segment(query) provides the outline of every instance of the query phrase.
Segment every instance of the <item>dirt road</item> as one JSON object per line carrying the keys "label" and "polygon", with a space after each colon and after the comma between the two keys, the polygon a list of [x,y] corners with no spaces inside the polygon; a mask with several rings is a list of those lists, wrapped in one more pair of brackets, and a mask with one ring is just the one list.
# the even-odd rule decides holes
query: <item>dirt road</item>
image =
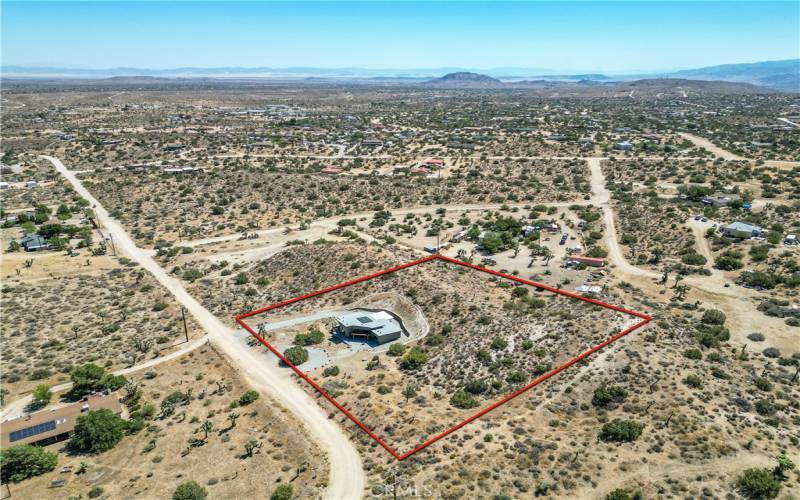
{"label": "dirt road", "polygon": [[[789,353],[798,352],[797,336],[789,330],[780,318],[769,317],[758,311],[750,299],[762,300],[763,296],[757,292],[739,287],[725,287],[725,274],[718,270],[712,270],[712,276],[686,276],[681,282],[691,286],[695,298],[722,310],[728,316],[732,334],[736,340],[753,348],[762,349],[767,346],[754,344],[746,338],[747,334],[754,332],[765,333],[770,345]],[[662,286],[655,283],[662,275],[658,272],[640,268],[630,264],[625,258],[617,237],[613,210],[610,204],[610,193],[605,186],[605,179],[601,166],[603,158],[588,158],[591,176],[592,202],[602,208],[605,227],[604,242],[608,250],[609,261],[614,267],[614,275],[633,282],[652,293],[657,294]],[[693,227],[700,252],[709,260],[709,265],[713,265],[713,256],[702,231],[698,231]]]}
{"label": "dirt road", "polygon": [[257,390],[267,393],[294,414],[297,419],[305,424],[311,433],[311,437],[321,446],[328,456],[330,468],[328,486],[325,497],[332,499],[353,499],[362,497],[365,479],[359,454],[347,435],[299,385],[295,383],[287,372],[260,362],[261,354],[241,343],[232,341],[233,330],[224,324],[186,291],[178,280],[170,276],[152,259],[148,253],[137,247],[125,230],[108,213],[74,175],[63,164],[57,157],[41,156],[47,160],[67,179],[77,192],[93,206],[99,223],[112,235],[118,252],[124,253],[152,274],[189,312],[208,333],[210,340],[231,359],[241,375]]}
{"label": "dirt road", "polygon": [[746,160],[748,159],[725,150],[717,146],[707,139],[692,134],[680,132],[679,135],[695,144],[695,145],[703,148],[714,154],[716,156],[725,160]]}
{"label": "dirt road", "polygon": [[[209,338],[207,334],[203,336],[193,340],[181,348],[166,355],[157,357],[140,364],[113,372],[116,375],[126,375],[150,368],[179,357],[192,351],[208,342]],[[32,399],[32,395],[28,395],[16,400],[5,407],[0,414],[0,420],[6,420],[10,418],[21,416]],[[56,385],[50,388],[53,393],[58,393],[71,389],[72,383],[70,382]]]}

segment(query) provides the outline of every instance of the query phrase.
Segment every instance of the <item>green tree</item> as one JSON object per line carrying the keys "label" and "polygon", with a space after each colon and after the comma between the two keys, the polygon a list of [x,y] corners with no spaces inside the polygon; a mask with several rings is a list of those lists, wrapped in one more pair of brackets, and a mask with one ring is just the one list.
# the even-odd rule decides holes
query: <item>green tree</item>
{"label": "green tree", "polygon": [[775,476],[771,470],[764,468],[752,468],[744,471],[737,479],[736,483],[739,490],[745,497],[755,500],[776,498],[782,487],[780,480]]}
{"label": "green tree", "polygon": [[418,369],[426,363],[428,359],[428,355],[419,347],[414,346],[410,351],[409,350],[402,359],[400,365],[402,369],[414,371]]}
{"label": "green tree", "polygon": [[45,406],[50,403],[52,397],[52,393],[49,386],[45,384],[40,384],[34,389],[32,394],[32,398],[34,405],[40,408]]}
{"label": "green tree", "polygon": [[173,493],[172,498],[174,500],[202,500],[206,499],[207,495],[206,489],[194,481],[189,481],[179,485]]}
{"label": "green tree", "polygon": [[450,400],[451,405],[457,408],[464,409],[474,408],[474,407],[478,406],[478,402],[473,396],[468,393],[464,391],[459,391],[454,393]]}
{"label": "green tree", "polygon": [[110,410],[105,409],[91,411],[84,416],[78,417],[74,433],[69,443],[70,448],[77,452],[95,454],[101,453],[114,447],[124,436],[127,426],[126,422]]}
{"label": "green tree", "polygon": [[641,434],[644,425],[633,421],[625,421],[616,419],[603,425],[599,437],[602,441],[617,442],[631,442],[636,440]]}
{"label": "green tree", "polygon": [[42,448],[29,445],[19,445],[0,450],[0,475],[3,483],[7,483],[11,482],[16,483],[32,477],[40,475],[53,470],[57,466],[57,454],[49,452]]}
{"label": "green tree", "polygon": [[270,500],[290,500],[293,495],[293,487],[289,484],[282,484],[277,487],[270,497]]}
{"label": "green tree", "polygon": [[124,386],[126,382],[125,377],[106,373],[104,369],[92,363],[87,363],[73,370],[71,376],[73,387],[70,392],[73,397],[78,398],[91,393],[106,390],[114,391]]}
{"label": "green tree", "polygon": [[726,315],[722,311],[714,309],[706,310],[701,319],[702,323],[710,325],[723,325],[726,320]]}
{"label": "green tree", "polygon": [[296,366],[306,362],[309,358],[309,354],[307,350],[300,346],[294,346],[285,350],[283,354],[286,359],[291,363]]}

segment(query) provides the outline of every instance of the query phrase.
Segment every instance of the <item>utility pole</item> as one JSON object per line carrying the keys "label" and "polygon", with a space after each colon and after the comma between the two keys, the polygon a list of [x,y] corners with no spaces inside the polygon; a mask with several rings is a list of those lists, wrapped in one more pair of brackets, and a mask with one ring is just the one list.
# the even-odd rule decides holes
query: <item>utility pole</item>
{"label": "utility pole", "polygon": [[189,339],[188,338],[188,331],[185,314],[185,307],[181,306],[182,319],[184,328],[186,342],[188,343]]}

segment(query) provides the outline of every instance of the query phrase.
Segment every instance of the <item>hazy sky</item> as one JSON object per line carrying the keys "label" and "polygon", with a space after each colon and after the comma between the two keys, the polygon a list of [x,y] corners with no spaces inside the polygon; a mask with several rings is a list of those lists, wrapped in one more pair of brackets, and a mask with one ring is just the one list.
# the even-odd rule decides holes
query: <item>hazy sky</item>
{"label": "hazy sky", "polygon": [[7,2],[2,0],[2,64],[83,68],[133,67],[148,68],[243,66],[285,67],[290,66],[391,68],[466,67],[475,68],[520,67],[577,70],[631,71],[676,69],[728,63],[800,58],[800,2],[642,2],[430,3],[343,3],[335,2],[313,3],[77,2]]}

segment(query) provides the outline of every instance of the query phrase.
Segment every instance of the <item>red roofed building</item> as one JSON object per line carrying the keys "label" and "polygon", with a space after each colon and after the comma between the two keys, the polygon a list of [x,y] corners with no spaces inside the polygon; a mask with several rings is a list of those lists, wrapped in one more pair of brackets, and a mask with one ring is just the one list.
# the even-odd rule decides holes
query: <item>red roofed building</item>
{"label": "red roofed building", "polygon": [[320,172],[324,174],[335,175],[337,175],[343,172],[343,168],[333,167],[325,167],[327,168],[323,168]]}

